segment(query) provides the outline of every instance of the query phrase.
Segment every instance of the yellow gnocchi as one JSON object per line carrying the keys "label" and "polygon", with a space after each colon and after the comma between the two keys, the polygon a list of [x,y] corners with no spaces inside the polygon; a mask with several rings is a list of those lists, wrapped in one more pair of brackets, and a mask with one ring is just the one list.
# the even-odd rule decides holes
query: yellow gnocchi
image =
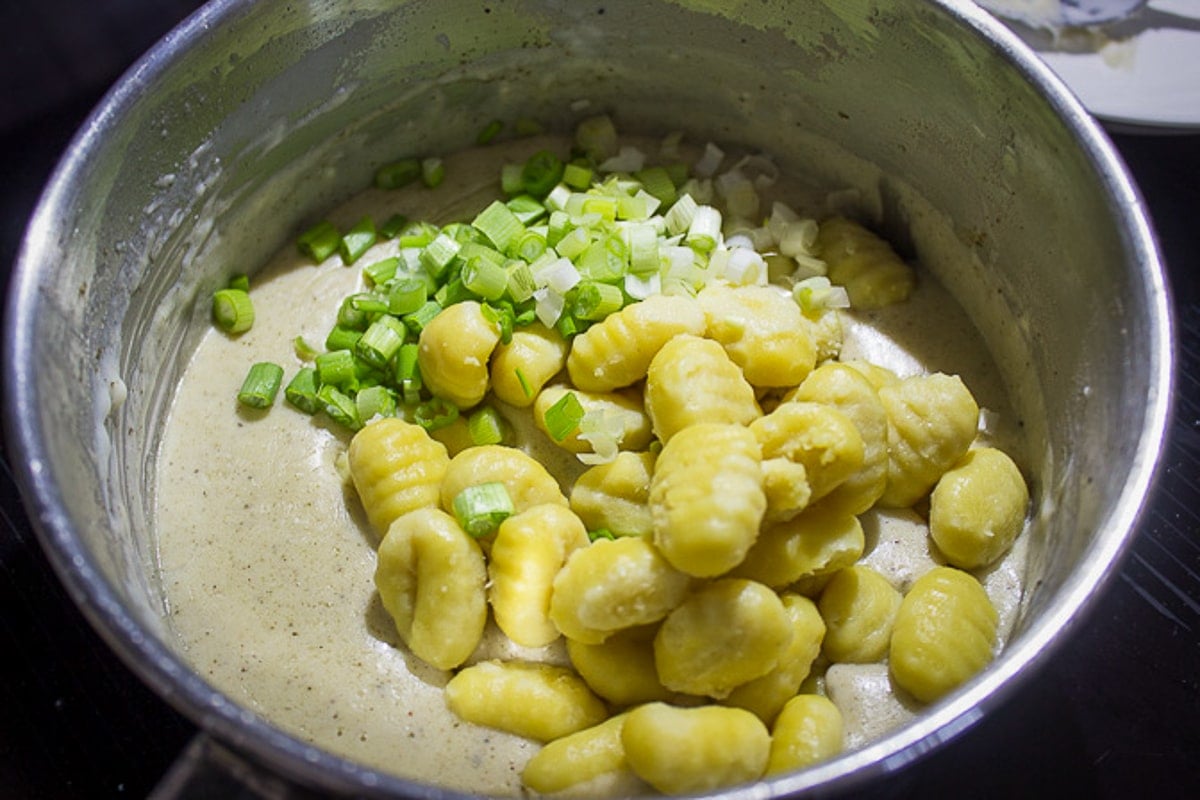
{"label": "yellow gnocchi", "polygon": [[650,536],[654,530],[648,502],[650,481],[656,458],[653,452],[635,452],[622,451],[609,463],[592,466],[579,475],[572,487],[569,500],[571,509],[579,516],[589,530],[607,530],[618,536]]}
{"label": "yellow gnocchi", "polygon": [[568,502],[557,481],[542,464],[521,450],[503,445],[482,445],[466,449],[451,459],[443,479],[440,494],[441,507],[452,514],[454,500],[465,488],[492,482],[500,482],[504,484],[516,513],[547,502],[567,506]]}
{"label": "yellow gnocchi", "polygon": [[698,589],[665,618],[654,639],[655,664],[660,681],[669,689],[687,694],[724,698],[736,687],[767,674],[783,660],[793,637],[793,623],[778,595],[763,584],[744,579],[727,578],[715,581]]}
{"label": "yellow gnocchi", "polygon": [[610,540],[598,540],[588,547],[574,551],[554,579],[550,607],[550,617],[562,635],[580,642],[598,645],[616,631],[661,620],[684,600],[690,584],[689,577],[671,566],[648,540],[637,536]]}
{"label": "yellow gnocchi", "polygon": [[645,389],[645,406],[655,434],[665,443],[680,430],[694,424],[703,423],[747,424],[761,415],[753,389],[719,343],[708,339],[684,334],[675,337],[662,346],[649,365]]}
{"label": "yellow gnocchi", "polygon": [[645,377],[651,361],[660,348],[676,335],[683,334],[701,335],[705,329],[704,313],[692,299],[673,295],[654,295],[646,299],[627,306],[574,338],[567,359],[567,369],[572,385],[585,391],[605,392],[634,384]]}
{"label": "yellow gnocchi", "polygon": [[882,660],[887,655],[892,631],[903,597],[883,575],[866,566],[854,565],[838,571],[824,587],[818,601],[818,607],[827,627],[822,649],[827,658],[834,663],[870,663]]}
{"label": "yellow gnocchi", "polygon": [[878,395],[888,417],[888,466],[887,485],[879,503],[891,507],[908,507],[926,495],[945,471],[963,456],[974,439],[978,428],[979,409],[972,395],[958,376],[936,373],[911,377],[880,389]]}
{"label": "yellow gnocchi", "polygon": [[673,693],[664,686],[658,678],[653,644],[658,625],[645,625],[617,631],[598,644],[590,644],[567,638],[567,650],[571,663],[588,685],[599,696],[620,708],[657,700],[668,701]]}
{"label": "yellow gnocchi", "polygon": [[447,307],[422,329],[418,343],[418,364],[422,380],[434,396],[442,398],[462,409],[473,407],[483,399],[489,387],[489,358],[500,341],[500,331],[497,323],[487,318],[480,303],[468,300]]}
{"label": "yellow gnocchi", "polygon": [[795,517],[809,505],[812,497],[812,490],[808,480],[808,473],[804,465],[783,457],[764,458],[762,465],[763,490],[766,500],[766,508],[763,518],[764,526],[786,521]]}
{"label": "yellow gnocchi", "polygon": [[595,725],[549,742],[529,759],[522,772],[522,782],[533,791],[543,794],[561,792],[604,776],[629,773],[622,738],[625,715],[619,714]]}
{"label": "yellow gnocchi", "polygon": [[866,537],[858,517],[833,508],[811,508],[791,520],[764,528],[742,562],[729,574],[755,580],[776,588],[781,588],[802,580],[832,573],[854,564],[864,553]]}
{"label": "yellow gnocchi", "polygon": [[1023,527],[1029,502],[1028,488],[1018,467],[1008,455],[994,448],[981,447],[971,450],[950,470],[941,477],[930,498],[929,528],[931,537],[950,564],[965,569],[973,569],[991,564],[1008,551]]}
{"label": "yellow gnocchi", "polygon": [[590,544],[587,532],[579,518],[566,507],[556,504],[535,505],[503,521],[497,531],[489,553],[488,564],[489,585],[488,596],[497,626],[514,642],[525,647],[543,647],[558,638],[559,632],[548,616],[554,579],[572,552]]}
{"label": "yellow gnocchi", "polygon": [[939,699],[964,683],[980,671],[991,661],[997,634],[998,613],[979,581],[968,573],[952,567],[936,567],[915,581],[900,605],[895,621],[888,653],[889,668],[896,684],[919,700],[928,703]]}
{"label": "yellow gnocchi", "polygon": [[766,774],[774,775],[807,767],[828,759],[840,753],[844,746],[844,720],[838,707],[826,697],[818,694],[800,694],[788,701],[777,717],[772,728],[772,738]]}
{"label": "yellow gnocchi", "polygon": [[372,528],[382,537],[393,522],[410,511],[437,504],[443,479],[450,462],[445,446],[431,438],[421,426],[395,418],[382,418],[367,425],[355,434],[348,449],[348,466],[355,489]]}
{"label": "yellow gnocchi", "polygon": [[827,266],[829,280],[844,287],[854,308],[862,310],[873,309],[901,302],[909,297],[915,285],[915,272],[896,253],[889,243],[856,221],[843,217],[833,217],[820,223],[816,244],[817,253]]}
{"label": "yellow gnocchi", "polygon": [[706,317],[706,337],[719,343],[752,386],[771,388],[795,386],[800,383],[815,366],[818,354],[811,327],[805,324],[799,305],[788,294],[773,286],[733,286],[714,284],[703,288],[696,297]]}
{"label": "yellow gnocchi", "polygon": [[565,367],[568,344],[557,331],[549,328],[537,321],[529,325],[513,330],[510,342],[498,344],[492,356],[490,367],[490,381],[491,389],[498,399],[515,407],[526,407],[532,404],[545,385]]}
{"label": "yellow gnocchi", "polygon": [[[568,393],[573,394],[585,414],[597,414],[605,416],[605,429],[616,432],[618,447],[622,450],[641,450],[647,447],[653,438],[653,431],[640,394],[627,390],[619,390],[608,392],[588,392],[571,388],[563,384],[555,384],[544,388],[536,398],[533,410],[533,420],[538,429],[553,439],[550,429],[546,422],[547,412]],[[571,453],[589,453],[595,450],[594,444],[587,439],[580,426],[560,440],[554,438],[555,444]]]}
{"label": "yellow gnocchi", "polygon": [[460,670],[444,687],[448,707],[463,720],[542,742],[550,741],[598,725],[608,717],[607,707],[587,687],[580,677],[568,668],[540,662],[490,660],[477,663]]}
{"label": "yellow gnocchi", "polygon": [[649,502],[654,530],[654,542],[669,562],[678,569],[696,577],[710,577],[722,574],[740,563],[756,538],[766,507],[766,499],[762,485],[761,450],[752,433],[744,426],[703,423],[685,428],[672,437],[659,454],[650,487]]}
{"label": "yellow gnocchi", "polygon": [[761,445],[764,459],[783,457],[804,466],[812,502],[818,501],[861,468],[865,458],[865,447],[862,436],[849,416],[833,405],[811,402],[793,401],[782,403],[769,414],[753,421],[749,427]]}
{"label": "yellow gnocchi", "polygon": [[648,703],[628,712],[620,734],[627,762],[636,774],[658,791],[668,794],[686,794],[699,793],[756,780],[764,773],[770,750],[770,732],[754,714],[742,709],[718,706],[682,708],[660,703]]}
{"label": "yellow gnocchi", "polygon": [[486,570],[483,554],[477,542],[461,529],[453,517],[435,508],[423,508],[408,513],[393,522],[378,549],[374,580],[384,607],[391,616],[402,641],[423,661],[439,669],[452,669],[466,661],[481,640],[487,617],[485,588]]}

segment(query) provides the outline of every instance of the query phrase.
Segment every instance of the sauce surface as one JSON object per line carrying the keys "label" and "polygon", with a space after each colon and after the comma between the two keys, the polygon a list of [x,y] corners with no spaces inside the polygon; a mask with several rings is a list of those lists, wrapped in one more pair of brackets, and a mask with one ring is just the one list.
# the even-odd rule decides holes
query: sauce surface
{"label": "sauce surface", "polygon": [[[384,242],[350,268],[335,258],[313,267],[289,245],[251,279],[257,318],[252,330],[235,338],[213,330],[204,336],[175,394],[159,453],[156,494],[159,565],[172,628],[195,669],[228,696],[305,741],[381,770],[466,791],[505,794],[521,793],[520,771],[538,745],[458,721],[446,708],[441,690],[449,676],[407,654],[373,588],[376,539],[338,465],[349,435],[278,402],[266,413],[238,408],[235,398],[249,363],[266,360],[282,364],[289,375],[299,366],[292,344],[297,335],[318,343],[333,324],[338,302],[361,286],[360,266],[393,254],[395,243]],[[842,360],[867,359],[905,376],[928,370],[960,374],[986,413],[986,437],[1020,459],[1020,447],[997,372],[977,332],[949,295],[926,274],[920,272],[917,290],[907,303],[867,314],[844,313]],[[395,211],[441,224],[471,217],[493,196],[499,164],[523,159],[547,142],[524,140],[447,157],[445,182],[436,189],[369,190],[328,216],[345,230],[365,213],[382,220]],[[831,668],[826,688],[846,716],[847,746],[851,748],[908,719],[915,711],[890,695],[884,667]],[[931,565],[920,519],[910,512],[869,512],[863,517],[869,552],[863,561],[906,588],[915,572]],[[1020,597],[1021,547],[981,578],[1001,614],[1001,636],[1010,626]],[[562,475],[581,469],[574,457],[531,435],[526,446]],[[472,661],[517,651],[491,629]],[[565,662],[560,647],[520,655]]]}

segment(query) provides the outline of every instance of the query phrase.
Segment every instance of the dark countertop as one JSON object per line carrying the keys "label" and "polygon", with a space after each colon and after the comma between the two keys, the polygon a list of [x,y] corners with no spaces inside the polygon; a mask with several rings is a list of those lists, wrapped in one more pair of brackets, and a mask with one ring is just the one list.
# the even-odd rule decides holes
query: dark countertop
{"label": "dark countertop", "polygon": [[[1119,576],[1053,662],[1021,686],[1007,704],[936,753],[860,797],[933,798],[1200,797],[1200,287],[1200,135],[1128,136],[1112,136],[1145,196],[1168,263],[1177,314],[1179,370],[1174,424],[1159,483]],[[145,797],[194,735],[196,728],[146,689],[105,646],[70,602],[35,540],[6,461],[0,462],[0,786],[0,798]],[[88,112],[119,73],[158,38],[200,4],[194,0],[6,0],[0,9],[7,40],[0,64],[0,264],[6,281],[25,222],[53,165]]]}

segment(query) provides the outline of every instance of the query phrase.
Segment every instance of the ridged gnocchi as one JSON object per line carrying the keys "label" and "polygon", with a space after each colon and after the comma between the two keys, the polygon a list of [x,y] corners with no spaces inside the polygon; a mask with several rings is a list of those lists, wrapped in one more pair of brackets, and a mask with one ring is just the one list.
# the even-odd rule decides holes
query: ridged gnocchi
{"label": "ridged gnocchi", "polygon": [[722,574],[740,563],[756,538],[766,507],[766,500],[762,485],[761,449],[752,433],[743,426],[704,423],[684,428],[665,445],[658,457],[650,487],[649,502],[654,528],[654,543],[670,563],[678,569],[696,577],[710,577]]}
{"label": "ridged gnocchi", "polygon": [[770,732],[755,715],[742,709],[717,706],[682,708],[660,703],[649,703],[631,710],[626,716],[621,735],[627,762],[635,773],[654,788],[666,794],[684,794],[699,793],[756,780],[764,773],[770,750]]}
{"label": "ridged gnocchi", "polygon": [[837,571],[823,589],[818,600],[818,608],[826,625],[822,651],[830,661],[837,663],[869,663],[879,661],[887,654],[893,626],[902,601],[902,596],[883,575],[866,566],[854,565]]}
{"label": "ridged gnocchi", "polygon": [[812,327],[806,325],[799,307],[793,299],[773,286],[733,286],[713,284],[698,292],[697,299],[704,311],[706,319],[706,337],[719,343],[753,386],[774,388],[795,386],[800,383],[815,366],[818,354]]}
{"label": "ridged gnocchi", "polygon": [[805,579],[830,574],[855,563],[864,553],[866,537],[858,517],[833,508],[812,508],[788,521],[765,527],[742,561],[730,574],[755,580],[776,588],[781,588]]}
{"label": "ridged gnocchi", "polygon": [[804,466],[811,495],[810,502],[818,501],[861,468],[865,459],[865,447],[862,436],[850,417],[833,405],[811,402],[794,401],[782,403],[768,414],[751,422],[749,427],[761,445],[764,459],[783,457]]}
{"label": "ridged gnocchi", "polygon": [[703,311],[690,298],[668,295],[653,295],[645,300],[628,306],[595,325],[574,339],[567,360],[567,369],[572,385],[585,391],[604,392],[632,385],[645,377],[651,361],[660,348],[676,335],[683,334],[702,335],[706,325]]}
{"label": "ridged gnocchi", "polygon": [[844,748],[844,728],[842,714],[836,705],[826,697],[818,694],[800,694],[788,701],[777,717],[772,728],[772,738],[766,774],[773,775],[806,767],[837,755]]}
{"label": "ridged gnocchi", "polygon": [[655,664],[654,639],[659,626],[650,624],[620,630],[607,637],[601,644],[590,644],[567,638],[567,650],[571,663],[595,693],[607,701],[619,707],[627,707],[646,702],[671,699],[673,693],[665,687],[659,679]]}
{"label": "ridged gnocchi", "polygon": [[[552,436],[546,421],[547,412],[567,394],[572,393],[586,414],[604,414],[608,428],[616,433],[618,449],[636,451],[646,448],[653,438],[651,422],[639,393],[626,390],[618,390],[610,392],[587,392],[560,384],[554,384],[546,387],[539,393],[534,403],[533,418],[535,424],[543,433]],[[594,451],[595,446],[584,437],[582,429],[578,427],[560,440],[554,440],[559,447],[574,453],[589,453]]]}
{"label": "ridged gnocchi", "polygon": [[950,564],[965,569],[975,569],[993,563],[1009,549],[1024,526],[1029,500],[1028,490],[1019,468],[1008,455],[994,448],[980,447],[969,451],[958,463],[941,477],[930,498],[929,526],[931,538]]}
{"label": "ridged gnocchi", "polygon": [[465,301],[447,307],[422,329],[419,339],[418,364],[422,380],[434,396],[443,398],[461,409],[473,407],[483,399],[489,387],[489,361],[493,351],[500,342],[499,326],[484,315],[481,304],[475,301]]}
{"label": "ridged gnocchi", "polygon": [[374,580],[384,607],[391,616],[402,641],[422,660],[440,669],[451,669],[465,662],[479,645],[487,618],[485,587],[486,569],[482,552],[477,542],[462,530],[451,516],[435,508],[422,508],[408,513],[393,522],[378,549]]}
{"label": "ridged gnocchi", "polygon": [[559,484],[541,463],[519,449],[502,445],[483,445],[466,449],[451,459],[442,481],[440,496],[441,507],[452,513],[454,500],[465,488],[491,482],[500,482],[504,484],[516,512],[544,503],[569,504]]}
{"label": "ridged gnocchi", "polygon": [[743,376],[741,369],[730,359],[721,345],[712,340],[682,333],[664,344],[652,360],[648,368],[645,390],[645,406],[655,434],[664,444],[682,429],[698,423],[747,424],[761,416],[753,389]]}
{"label": "ridged gnocchi", "polygon": [[533,755],[522,770],[522,782],[536,793],[549,794],[563,791],[606,775],[629,772],[621,737],[626,715],[618,714],[598,724],[551,741]]}
{"label": "ridged gnocchi", "polygon": [[951,567],[937,567],[916,580],[901,602],[895,618],[888,654],[889,667],[896,684],[922,702],[930,703],[953,691],[979,672],[991,661],[997,633],[998,613],[979,581],[967,572]]}
{"label": "ridged gnocchi", "polygon": [[571,509],[579,516],[589,530],[607,530],[617,536],[652,536],[653,524],[648,502],[651,475],[654,471],[656,456],[650,451],[636,453],[619,452],[612,462],[592,466],[579,475],[572,487],[569,500]]}
{"label": "ridged gnocchi", "polygon": [[816,245],[817,253],[827,266],[829,280],[846,288],[853,308],[866,310],[899,303],[908,298],[915,286],[915,272],[896,253],[889,243],[859,223],[844,217],[834,217],[820,222]]}
{"label": "ridged gnocchi", "polygon": [[431,438],[421,426],[395,418],[383,418],[365,426],[355,434],[348,449],[348,466],[355,489],[371,526],[382,537],[395,520],[407,513],[437,503],[442,482],[450,461],[445,447]]}
{"label": "ridged gnocchi", "polygon": [[530,405],[549,381],[562,370],[565,364],[568,347],[567,343],[560,333],[543,325],[538,321],[527,326],[514,330],[508,343],[500,343],[493,353],[489,370],[491,389],[501,401],[517,407],[526,407]]}

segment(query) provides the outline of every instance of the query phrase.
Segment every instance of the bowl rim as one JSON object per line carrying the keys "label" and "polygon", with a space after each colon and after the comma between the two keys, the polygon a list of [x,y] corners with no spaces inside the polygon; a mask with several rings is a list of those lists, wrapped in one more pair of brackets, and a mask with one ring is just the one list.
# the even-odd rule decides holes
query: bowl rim
{"label": "bowl rim", "polygon": [[[28,353],[38,303],[40,255],[53,223],[70,204],[73,178],[85,170],[97,145],[139,100],[144,89],[169,70],[187,47],[250,6],[254,0],[211,0],[164,37],[119,79],[86,119],[53,172],[29,222],[16,262],[6,302],[4,351],[5,431],[17,482],[36,535],[73,602],[124,663],[163,700],[197,724],[200,730],[254,761],[302,785],[375,796],[459,799],[467,794],[384,773],[308,744],[233,701],[206,681],[131,614],[74,531],[51,470],[41,432],[26,420],[36,417],[35,366],[21,356]],[[1102,530],[1049,606],[982,676],[924,712],[919,719],[863,747],[806,770],[713,794],[731,797],[761,797],[850,788],[904,768],[970,728],[1049,659],[1089,610],[1115,573],[1135,534],[1157,474],[1172,409],[1174,324],[1167,281],[1146,204],[1101,127],[1064,84],[1014,33],[969,0],[934,0],[937,6],[1016,68],[1075,135],[1093,170],[1104,179],[1108,200],[1130,260],[1146,290],[1151,320],[1147,356],[1151,381],[1141,435],[1127,481]]]}

